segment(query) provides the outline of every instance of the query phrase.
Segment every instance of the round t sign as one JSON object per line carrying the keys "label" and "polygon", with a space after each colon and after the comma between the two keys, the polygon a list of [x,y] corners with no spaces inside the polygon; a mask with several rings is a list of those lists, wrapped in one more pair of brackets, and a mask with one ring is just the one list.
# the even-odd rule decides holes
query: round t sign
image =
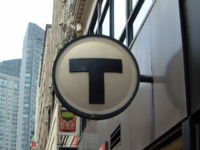
{"label": "round t sign", "polygon": [[139,83],[139,71],[137,63],[134,57],[130,51],[124,46],[117,41],[113,39],[109,38],[105,36],[99,36],[84,36],[70,42],[66,45],[63,48],[56,58],[53,68],[53,82],[55,91],[57,96],[62,104],[68,109],[79,116],[91,119],[104,119],[112,117],[120,113],[127,108],[135,96],[138,89]]}

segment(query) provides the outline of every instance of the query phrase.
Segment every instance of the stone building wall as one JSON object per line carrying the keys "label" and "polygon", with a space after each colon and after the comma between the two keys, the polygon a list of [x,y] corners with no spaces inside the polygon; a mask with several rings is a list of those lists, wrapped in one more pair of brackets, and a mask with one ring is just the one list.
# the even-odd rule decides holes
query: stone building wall
{"label": "stone building wall", "polygon": [[[52,69],[54,61],[61,48],[68,42],[78,36],[80,36],[84,33],[87,33],[89,23],[92,17],[88,14],[94,14],[90,12],[93,11],[97,0],[54,0],[53,8],[52,25],[50,26],[48,25],[46,29],[45,44],[44,50],[41,70],[40,75],[40,84],[39,93],[40,93],[37,104],[37,128],[36,134],[37,150],[56,150],[59,145],[62,138],[61,136],[57,135],[58,131],[58,107],[60,104],[58,100],[53,91],[52,78]],[[65,143],[69,143],[69,141],[65,141]],[[71,137],[67,139],[74,139]]]}

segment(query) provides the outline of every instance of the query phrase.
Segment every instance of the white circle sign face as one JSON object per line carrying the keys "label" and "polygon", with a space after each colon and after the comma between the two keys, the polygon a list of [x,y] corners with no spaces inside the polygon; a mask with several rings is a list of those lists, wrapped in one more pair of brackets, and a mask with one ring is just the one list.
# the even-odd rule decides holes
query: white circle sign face
{"label": "white circle sign face", "polygon": [[53,68],[53,79],[54,89],[57,96],[62,104],[68,109],[77,115],[87,118],[92,119],[104,119],[112,117],[120,113],[127,108],[135,96],[137,92],[139,85],[139,69],[136,61],[134,57],[130,51],[124,46],[117,41],[108,37],[104,36],[95,35],[93,36],[84,36],[76,39],[68,43],[61,51],[58,55],[55,61]]}

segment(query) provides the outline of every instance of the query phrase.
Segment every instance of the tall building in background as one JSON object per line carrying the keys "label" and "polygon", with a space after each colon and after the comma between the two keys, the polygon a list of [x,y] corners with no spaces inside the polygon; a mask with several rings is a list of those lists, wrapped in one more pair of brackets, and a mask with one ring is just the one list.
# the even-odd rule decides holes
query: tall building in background
{"label": "tall building in background", "polygon": [[9,60],[1,62],[0,63],[0,150],[16,150],[17,127],[17,116],[18,110],[19,90],[19,84],[20,78],[19,78],[21,62],[21,59],[12,59],[14,60]]}
{"label": "tall building in background", "polygon": [[24,38],[23,47],[22,64],[21,68],[20,77],[20,95],[19,106],[18,117],[17,144],[17,150],[29,150],[30,148],[30,143],[34,137],[35,119],[36,97],[37,93],[38,79],[40,67],[43,48],[44,36],[44,30],[35,24],[29,22],[28,27]]}

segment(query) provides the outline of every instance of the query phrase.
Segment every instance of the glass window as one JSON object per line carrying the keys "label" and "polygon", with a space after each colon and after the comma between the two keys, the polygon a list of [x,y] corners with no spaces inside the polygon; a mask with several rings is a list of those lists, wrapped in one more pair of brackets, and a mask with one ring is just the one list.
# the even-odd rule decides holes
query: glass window
{"label": "glass window", "polygon": [[25,83],[25,87],[30,87],[30,84],[29,83]]}
{"label": "glass window", "polygon": [[136,35],[141,26],[143,22],[146,17],[147,13],[148,13],[150,8],[152,5],[154,0],[145,0],[145,2],[144,2],[142,7],[135,20],[133,24],[133,32],[134,36]]}
{"label": "glass window", "polygon": [[103,0],[102,2],[101,9],[101,13],[105,7],[105,5],[107,1],[108,0]]}
{"label": "glass window", "polygon": [[105,17],[102,25],[102,34],[105,35],[109,36],[110,34],[110,30],[109,32],[110,28],[109,30],[110,24],[110,9],[108,9]]}
{"label": "glass window", "polygon": [[138,1],[139,0],[131,0],[132,6],[132,11],[134,9]]}
{"label": "glass window", "polygon": [[125,26],[126,18],[126,11],[125,2],[127,1],[123,0],[113,0],[114,4],[114,37],[117,39],[119,39],[120,35],[121,35],[123,30]]}
{"label": "glass window", "polygon": [[125,38],[123,42],[124,45],[127,46],[127,39]]}
{"label": "glass window", "polygon": [[97,32],[98,22],[97,20],[94,28],[93,33],[96,33]]}

